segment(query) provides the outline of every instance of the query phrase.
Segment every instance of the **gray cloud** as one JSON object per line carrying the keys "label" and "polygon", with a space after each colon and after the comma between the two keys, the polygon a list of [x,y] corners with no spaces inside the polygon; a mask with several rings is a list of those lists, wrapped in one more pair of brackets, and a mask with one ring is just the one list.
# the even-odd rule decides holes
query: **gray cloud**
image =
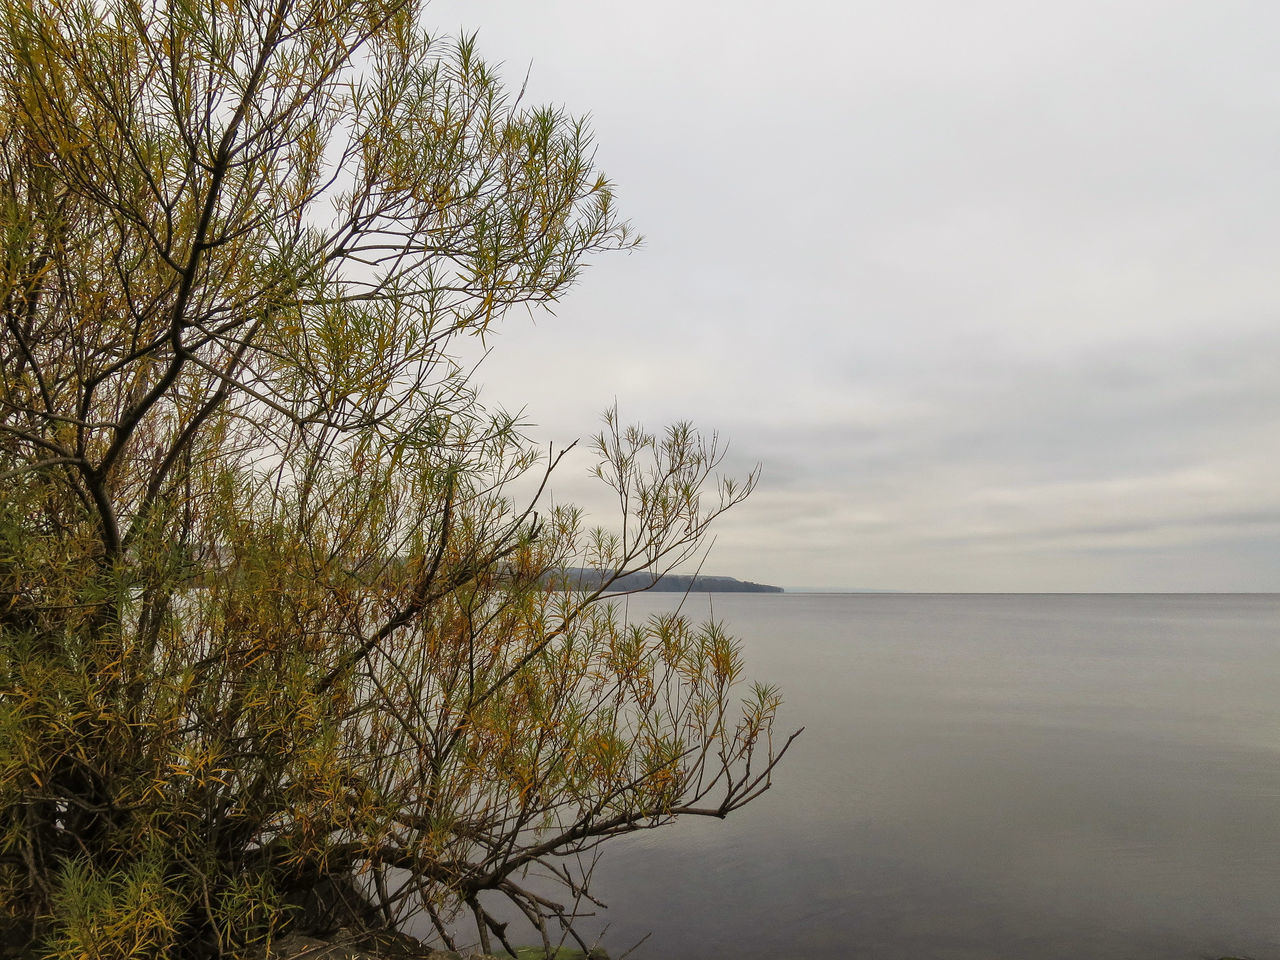
{"label": "gray cloud", "polygon": [[[642,252],[597,263],[554,316],[509,323],[481,374],[494,401],[527,406],[541,436],[563,439],[593,431],[596,411],[617,396],[625,414],[653,424],[687,416],[733,437],[732,469],[763,461],[766,479],[754,499],[725,521],[708,569],[785,584],[914,589],[1275,589],[1280,577],[1275,466],[1280,460],[1280,335],[1274,265],[1280,261],[1279,78],[1271,45],[1280,27],[1280,7],[1258,3],[1174,4],[1118,0],[1063,5],[907,0],[903,3],[647,4],[436,0],[428,17],[481,29],[480,44],[518,82],[533,61],[528,96],[593,114],[603,167],[619,182],[620,200],[649,239]],[[595,502],[577,467],[557,484],[557,496]]]}

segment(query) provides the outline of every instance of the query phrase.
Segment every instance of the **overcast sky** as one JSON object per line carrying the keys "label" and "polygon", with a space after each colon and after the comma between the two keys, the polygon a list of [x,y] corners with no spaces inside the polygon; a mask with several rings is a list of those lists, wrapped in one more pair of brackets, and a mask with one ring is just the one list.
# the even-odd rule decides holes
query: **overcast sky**
{"label": "overcast sky", "polygon": [[[788,586],[953,591],[1280,590],[1280,35],[1280,3],[1233,0],[1008,0],[854,0],[714,3],[703,0],[435,0],[426,14],[435,29],[479,31],[479,50],[517,87],[529,71],[528,98],[592,115],[601,168],[616,182],[620,207],[647,239],[640,252],[598,259],[552,317],[511,315],[481,373],[489,399],[526,409],[538,438],[560,442],[594,432],[598,412],[616,397],[625,418],[656,427],[682,417],[729,437],[738,469],[760,460],[764,476],[756,495],[725,520],[705,571]],[[579,462],[556,484],[557,497],[591,501]]]}

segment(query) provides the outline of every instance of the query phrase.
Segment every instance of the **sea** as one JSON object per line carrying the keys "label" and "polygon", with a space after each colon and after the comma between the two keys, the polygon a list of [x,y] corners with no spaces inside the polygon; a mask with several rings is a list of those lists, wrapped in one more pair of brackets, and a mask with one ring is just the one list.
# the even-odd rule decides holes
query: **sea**
{"label": "sea", "polygon": [[[779,766],[770,792],[726,820],[693,819],[611,841],[596,868],[593,891],[611,908],[586,923],[615,960],[628,952],[637,960],[800,960],[849,957],[900,960],[1190,960],[1221,957],[1280,958],[1280,595],[1074,595],[714,594],[683,598],[688,615],[720,619],[743,643],[749,677],[780,685],[785,697],[776,730],[806,729]],[[674,607],[681,597],[648,593],[626,601],[632,619]]]}

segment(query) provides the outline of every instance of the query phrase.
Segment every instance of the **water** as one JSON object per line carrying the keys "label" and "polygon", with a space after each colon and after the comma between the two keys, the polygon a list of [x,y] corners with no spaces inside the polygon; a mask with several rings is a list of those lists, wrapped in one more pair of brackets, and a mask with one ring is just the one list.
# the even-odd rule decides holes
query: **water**
{"label": "water", "polygon": [[[633,957],[651,960],[781,960],[817,957],[1127,960],[1280,955],[1280,596],[718,595],[713,612],[743,638],[752,676],[779,683],[787,696],[781,726],[808,728],[781,766],[773,791],[725,822],[692,820],[608,845],[593,888],[611,906],[604,941],[615,957],[650,932]],[[632,598],[631,616],[671,607],[672,595]],[[706,614],[706,597],[689,602],[690,613]]]}

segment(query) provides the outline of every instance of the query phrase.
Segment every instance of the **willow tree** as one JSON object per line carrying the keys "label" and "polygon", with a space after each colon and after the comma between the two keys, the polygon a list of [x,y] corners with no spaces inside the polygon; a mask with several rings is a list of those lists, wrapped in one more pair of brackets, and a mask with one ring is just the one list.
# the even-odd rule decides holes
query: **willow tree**
{"label": "willow tree", "polygon": [[[485,410],[461,360],[467,343],[512,308],[557,300],[593,252],[631,247],[580,120],[510,99],[468,41],[442,42],[424,33],[416,0],[0,0],[0,871],[6,949],[54,957],[251,954],[286,931],[321,932],[320,890],[358,892],[368,927],[427,917],[447,943],[463,918],[510,946],[497,904],[549,941],[571,926],[589,878],[579,857],[606,839],[688,814],[724,816],[764,791],[779,752],[769,740],[777,696],[758,686],[741,695],[739,650],[720,629],[673,616],[629,624],[601,599],[614,575],[669,568],[699,549],[711,521],[751,489],[719,478],[717,444],[682,425],[655,435],[608,420],[595,442],[599,477],[616,489],[624,518],[603,533],[566,508],[540,512],[513,494],[555,467],[505,416]],[[557,588],[553,572],[585,564],[606,574],[592,593]]]}

